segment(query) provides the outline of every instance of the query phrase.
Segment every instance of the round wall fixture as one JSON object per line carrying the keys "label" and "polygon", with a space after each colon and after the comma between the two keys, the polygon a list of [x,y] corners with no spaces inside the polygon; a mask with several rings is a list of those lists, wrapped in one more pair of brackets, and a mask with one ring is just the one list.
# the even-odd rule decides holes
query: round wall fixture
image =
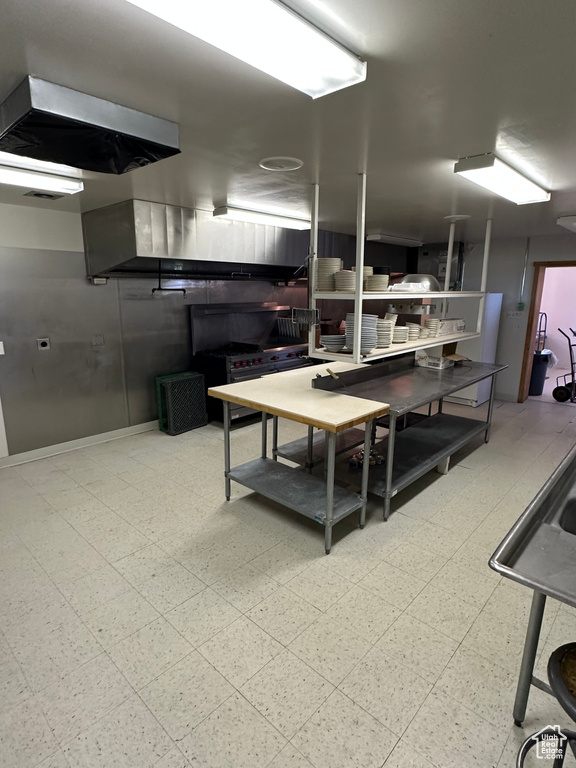
{"label": "round wall fixture", "polygon": [[279,156],[275,156],[273,157],[269,157],[264,159],[259,162],[259,166],[265,170],[276,171],[292,171],[300,169],[304,164],[302,160],[293,157]]}

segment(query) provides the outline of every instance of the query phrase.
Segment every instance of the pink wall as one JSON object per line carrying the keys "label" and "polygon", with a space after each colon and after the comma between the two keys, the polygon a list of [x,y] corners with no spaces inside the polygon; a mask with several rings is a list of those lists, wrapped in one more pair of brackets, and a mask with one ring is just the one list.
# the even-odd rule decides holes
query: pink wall
{"label": "pink wall", "polygon": [[[568,341],[556,330],[560,328],[570,335],[569,327],[576,329],[576,267],[557,267],[546,269],[541,306],[541,311],[548,314],[548,332],[546,346],[554,352],[559,359],[559,368],[569,368],[570,364],[569,360]],[[576,338],[572,338],[572,342],[576,342]]]}

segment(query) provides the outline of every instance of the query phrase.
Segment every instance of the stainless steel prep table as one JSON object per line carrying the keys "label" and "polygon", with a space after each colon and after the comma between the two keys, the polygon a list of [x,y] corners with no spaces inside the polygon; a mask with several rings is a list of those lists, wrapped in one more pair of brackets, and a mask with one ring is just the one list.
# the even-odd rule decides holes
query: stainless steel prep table
{"label": "stainless steel prep table", "polygon": [[547,595],[576,608],[576,447],[573,447],[504,539],[490,560],[490,566],[502,575],[534,590],[513,712],[514,722],[520,727],[525,717],[531,684],[553,695],[552,691],[548,684],[533,676],[534,667]]}
{"label": "stainless steel prep table", "polygon": [[[356,510],[360,510],[360,526],[364,525],[367,499],[368,463],[364,468],[360,495],[335,485],[336,435],[357,425],[363,425],[365,433],[365,449],[369,452],[372,427],[375,419],[388,413],[387,403],[348,397],[342,394],[312,389],[311,382],[314,376],[326,372],[326,366],[313,366],[250,381],[226,385],[209,389],[208,394],[224,401],[225,480],[226,498],[230,499],[232,480],[249,488],[323,525],[325,529],[325,550],[328,555],[331,549],[333,525]],[[278,416],[324,430],[326,434],[326,481],[275,461],[277,445]],[[231,469],[229,403],[238,403],[262,412],[262,448],[261,457]],[[273,443],[274,460],[267,457],[267,413],[274,417]],[[343,363],[332,363],[331,368],[340,373],[366,366]]]}
{"label": "stainless steel prep table", "polygon": [[[493,409],[495,375],[508,366],[465,361],[463,365],[439,370],[415,366],[412,359],[402,358],[339,374],[337,380],[329,375],[313,381],[313,387],[331,391],[339,391],[351,396],[389,403],[389,429],[385,464],[370,467],[368,491],[384,499],[384,519],[388,519],[392,497],[434,467],[447,472],[449,457],[479,434],[484,433],[488,443]],[[443,398],[463,388],[489,377],[492,381],[487,418],[483,421],[443,413]],[[396,434],[396,421],[413,410],[438,400],[439,412]],[[357,476],[344,465],[339,467],[338,480],[355,484]]]}

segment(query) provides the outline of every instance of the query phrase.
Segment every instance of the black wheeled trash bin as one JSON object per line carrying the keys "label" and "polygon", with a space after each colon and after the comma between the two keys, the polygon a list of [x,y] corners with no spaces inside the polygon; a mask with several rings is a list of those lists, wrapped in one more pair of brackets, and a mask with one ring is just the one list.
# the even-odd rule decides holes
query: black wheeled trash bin
{"label": "black wheeled trash bin", "polygon": [[550,358],[550,354],[542,351],[535,351],[533,359],[533,363],[529,389],[529,396],[537,396],[542,395],[547,371]]}

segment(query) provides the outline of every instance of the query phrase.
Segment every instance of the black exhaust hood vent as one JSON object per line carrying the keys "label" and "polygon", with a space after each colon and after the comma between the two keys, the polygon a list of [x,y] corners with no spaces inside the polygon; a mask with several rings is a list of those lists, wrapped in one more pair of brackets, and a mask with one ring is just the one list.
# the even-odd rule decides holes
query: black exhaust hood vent
{"label": "black exhaust hood vent", "polygon": [[102,173],[122,174],[180,153],[178,124],[33,77],[29,75],[0,106],[0,150],[17,155]]}

